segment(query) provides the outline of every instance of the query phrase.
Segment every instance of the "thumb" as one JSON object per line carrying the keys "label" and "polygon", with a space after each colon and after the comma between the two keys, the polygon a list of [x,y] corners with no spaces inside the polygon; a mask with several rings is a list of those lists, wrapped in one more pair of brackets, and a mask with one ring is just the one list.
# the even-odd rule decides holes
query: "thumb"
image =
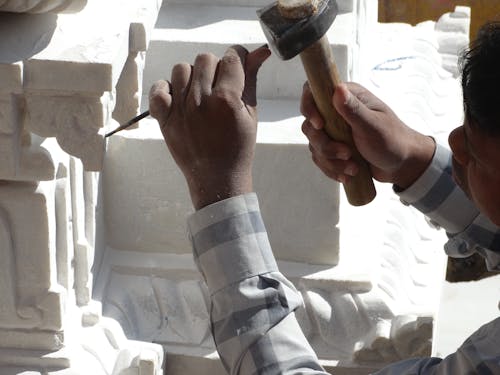
{"label": "thumb", "polygon": [[353,129],[359,128],[372,120],[373,115],[371,110],[351,92],[345,84],[340,84],[336,89],[333,98],[333,104],[339,113]]}
{"label": "thumb", "polygon": [[164,80],[160,80],[153,84],[150,90],[149,95],[149,107],[150,115],[154,118],[159,122],[161,127],[164,126],[171,112],[172,100],[170,83]]}
{"label": "thumb", "polygon": [[269,57],[271,54],[271,52],[266,44],[249,53],[246,58],[245,67],[245,86],[242,97],[243,101],[248,105],[256,108],[257,102],[256,96],[257,86],[257,75],[259,70],[262,65]]}

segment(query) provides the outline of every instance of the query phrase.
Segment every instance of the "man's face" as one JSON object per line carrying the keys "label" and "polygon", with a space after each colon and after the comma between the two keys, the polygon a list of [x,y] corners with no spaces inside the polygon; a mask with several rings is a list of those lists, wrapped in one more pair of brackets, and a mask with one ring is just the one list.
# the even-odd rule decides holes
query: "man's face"
{"label": "man's face", "polygon": [[449,135],[449,142],[453,155],[453,177],[457,183],[475,203],[482,213],[489,217],[491,221],[500,226],[500,136],[488,136],[476,128],[472,128],[467,122],[462,126],[457,128]]}

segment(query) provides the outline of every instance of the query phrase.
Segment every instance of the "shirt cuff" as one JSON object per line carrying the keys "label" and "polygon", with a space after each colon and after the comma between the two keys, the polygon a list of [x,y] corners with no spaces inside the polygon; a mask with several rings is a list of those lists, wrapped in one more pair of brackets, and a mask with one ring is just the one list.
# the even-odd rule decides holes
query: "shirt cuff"
{"label": "shirt cuff", "polygon": [[436,150],[430,165],[418,179],[410,187],[403,191],[396,191],[403,203],[408,205],[412,205],[428,217],[433,223],[442,227],[450,234],[460,233],[464,230],[472,223],[479,213],[474,204],[456,184],[453,179],[452,172],[451,151],[437,142]]}
{"label": "shirt cuff", "polygon": [[193,248],[194,259],[208,286],[211,295],[219,290],[240,281],[257,275],[279,271],[268,240],[267,233],[261,215],[257,197],[254,192],[220,201],[205,207],[198,211],[188,218],[188,229]]}
{"label": "shirt cuff", "polygon": [[447,171],[450,165],[450,152],[436,141],[436,149],[432,160],[430,164],[424,172],[411,186],[406,189],[401,191],[395,190],[402,202],[408,205],[414,204],[422,200],[428,193],[431,187],[437,183],[444,173],[449,173],[452,171]]}

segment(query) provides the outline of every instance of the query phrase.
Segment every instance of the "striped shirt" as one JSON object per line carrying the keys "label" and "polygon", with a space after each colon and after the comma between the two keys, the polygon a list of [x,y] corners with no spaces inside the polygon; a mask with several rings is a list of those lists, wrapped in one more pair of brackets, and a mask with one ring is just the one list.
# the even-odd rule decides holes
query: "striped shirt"
{"label": "striped shirt", "polygon": [[[301,330],[293,312],[303,303],[301,297],[291,282],[284,277],[279,271],[270,246],[255,194],[247,194],[215,203],[198,211],[189,218],[188,223],[195,261],[207,284],[211,298],[210,315],[212,332],[222,363],[229,374],[326,374],[313,350]],[[499,269],[500,249],[500,234],[497,228],[478,212],[474,206],[451,180],[450,152],[438,145],[432,164],[414,185],[400,194],[403,201],[416,207],[426,214],[432,221],[446,229],[450,238],[445,250],[452,256],[466,256],[476,251],[485,256],[491,269]],[[500,318],[479,329],[454,353],[444,359],[436,358],[426,358],[406,360],[393,364],[376,373],[381,375],[428,374],[500,374]]]}
{"label": "striped shirt", "polygon": [[445,244],[445,251],[449,256],[461,258],[469,256],[478,251],[485,258],[488,269],[492,271],[500,271],[500,229],[480,212],[455,183],[451,176],[451,154],[449,150],[438,143],[435,154],[431,164],[421,177],[409,188],[399,194],[403,203],[410,204],[422,212],[435,224],[445,229],[450,240]]}

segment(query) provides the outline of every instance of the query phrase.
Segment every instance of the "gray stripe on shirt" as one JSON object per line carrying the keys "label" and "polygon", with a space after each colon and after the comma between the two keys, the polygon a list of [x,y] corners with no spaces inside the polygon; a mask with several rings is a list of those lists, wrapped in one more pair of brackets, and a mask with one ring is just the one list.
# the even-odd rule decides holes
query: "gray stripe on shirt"
{"label": "gray stripe on shirt", "polygon": [[444,172],[436,182],[426,194],[426,195],[412,205],[425,214],[426,214],[435,210],[444,202],[457,186],[454,182],[450,177],[451,172],[451,168],[446,168]]}
{"label": "gray stripe on shirt", "polygon": [[231,241],[249,234],[262,233],[266,231],[263,221],[259,212],[249,212],[229,218],[211,225],[201,230],[193,236],[192,240],[197,256],[199,256],[205,252],[218,245]]}
{"label": "gray stripe on shirt", "polygon": [[247,329],[251,331],[255,327],[271,327],[285,317],[291,310],[283,287],[280,282],[272,278],[260,275],[257,282],[256,288],[262,291],[258,297],[263,303],[240,311],[233,311],[231,315],[222,319],[223,320],[213,322],[213,330],[217,343],[222,343],[231,338],[251,333]]}

